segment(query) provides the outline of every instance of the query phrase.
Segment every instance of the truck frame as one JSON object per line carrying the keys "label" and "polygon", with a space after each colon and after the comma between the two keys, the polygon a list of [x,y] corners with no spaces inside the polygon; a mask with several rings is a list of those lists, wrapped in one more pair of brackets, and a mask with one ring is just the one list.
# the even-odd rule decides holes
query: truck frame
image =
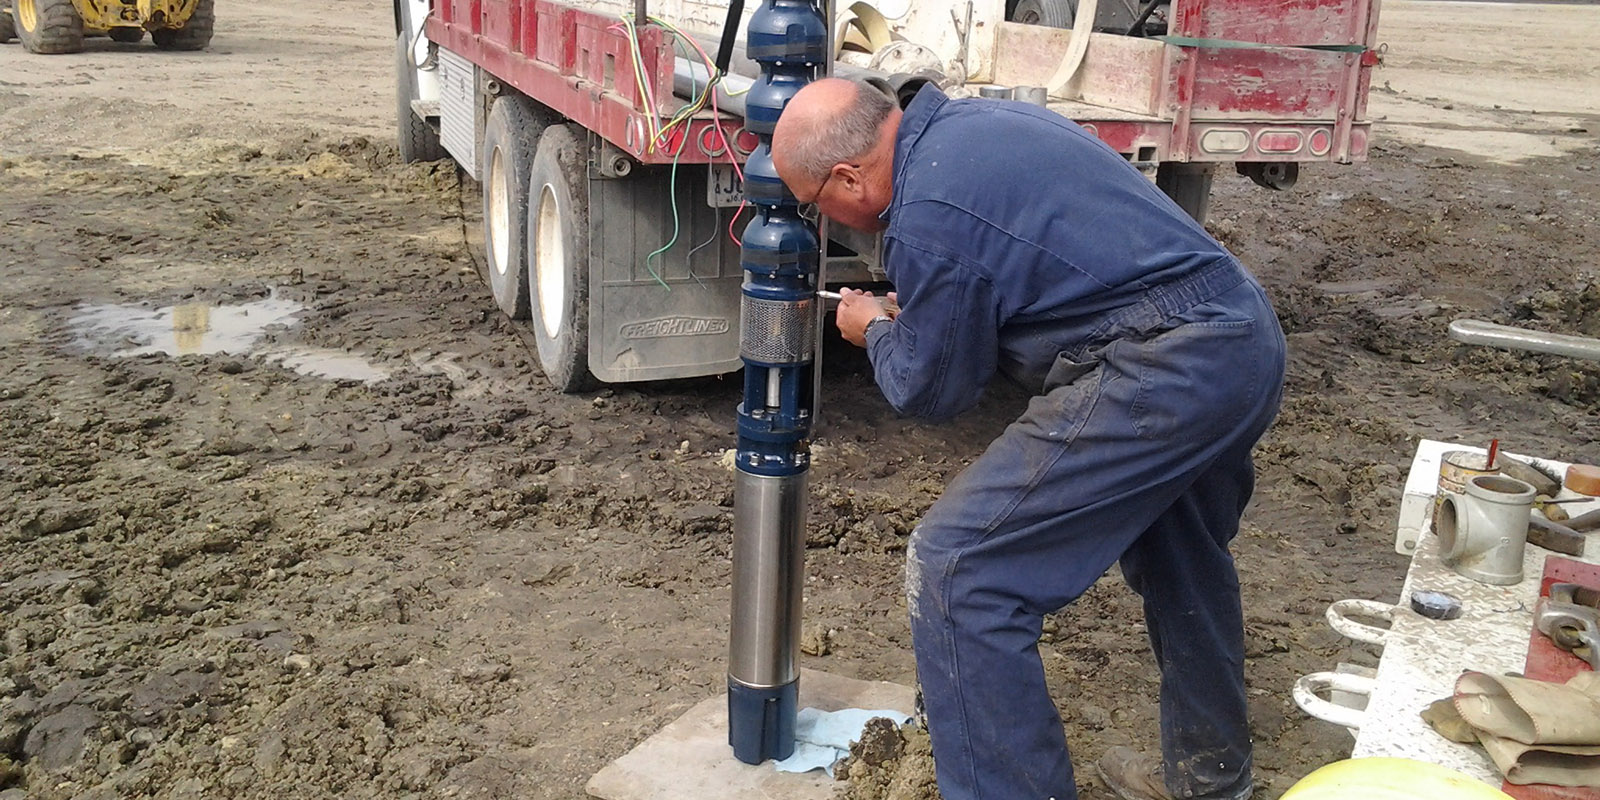
{"label": "truck frame", "polygon": [[[602,383],[722,374],[740,368],[739,166],[758,143],[745,129],[737,95],[738,60],[706,90],[716,38],[724,26],[742,26],[741,13],[698,0],[660,0],[662,17],[620,0],[396,0],[397,119],[402,157],[410,161],[451,157],[482,186],[488,279],[498,307],[513,319],[530,320],[544,374],[562,391],[578,391]],[[937,81],[956,93],[1000,94],[1012,87],[1046,87],[1048,107],[1077,122],[1147,173],[1184,209],[1204,222],[1214,173],[1224,163],[1268,189],[1289,189],[1302,162],[1350,163],[1366,158],[1370,129],[1365,103],[1374,65],[1378,0],[1150,0],[1141,8],[1120,0],[953,0],[940,4],[904,4],[885,13],[860,1],[838,19],[839,66],[906,98],[919,83]],[[833,226],[825,269],[831,283],[882,280],[876,239]],[[1072,21],[1071,29],[1010,21],[1041,18]],[[696,110],[684,95],[711,100]]]}

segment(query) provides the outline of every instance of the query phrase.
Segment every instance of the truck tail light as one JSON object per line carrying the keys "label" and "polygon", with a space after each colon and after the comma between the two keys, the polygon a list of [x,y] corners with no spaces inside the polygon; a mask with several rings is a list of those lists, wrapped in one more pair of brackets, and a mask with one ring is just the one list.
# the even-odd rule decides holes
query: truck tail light
{"label": "truck tail light", "polygon": [[1236,154],[1245,153],[1250,147],[1250,134],[1244,129],[1214,128],[1205,132],[1200,139],[1200,147],[1202,151],[1212,154]]}
{"label": "truck tail light", "polygon": [[1264,153],[1288,154],[1300,151],[1304,145],[1304,137],[1299,131],[1291,130],[1269,130],[1261,131],[1257,136],[1256,145],[1258,150]]}
{"label": "truck tail light", "polygon": [[1327,154],[1331,148],[1332,140],[1329,131],[1322,129],[1318,129],[1311,134],[1309,138],[1309,148],[1312,154],[1318,156],[1322,156]]}

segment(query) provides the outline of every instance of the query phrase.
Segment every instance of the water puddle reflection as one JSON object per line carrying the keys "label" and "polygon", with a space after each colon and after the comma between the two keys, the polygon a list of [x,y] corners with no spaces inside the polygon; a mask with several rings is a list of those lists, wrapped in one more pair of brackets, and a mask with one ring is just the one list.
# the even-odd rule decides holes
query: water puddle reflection
{"label": "water puddle reflection", "polygon": [[275,296],[235,305],[192,303],[156,308],[133,304],[81,305],[68,322],[83,349],[115,357],[160,353],[173,356],[225,354],[239,356],[251,355],[266,362],[279,364],[303,375],[327,379],[377,382],[389,377],[389,371],[372,364],[360,356],[346,351],[289,345],[258,347],[270,329],[297,325],[297,315],[306,309],[303,304]]}

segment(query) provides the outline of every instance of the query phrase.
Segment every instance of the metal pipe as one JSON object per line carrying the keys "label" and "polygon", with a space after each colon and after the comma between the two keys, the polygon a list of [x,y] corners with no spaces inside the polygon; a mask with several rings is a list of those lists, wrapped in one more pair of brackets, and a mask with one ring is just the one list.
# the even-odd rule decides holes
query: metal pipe
{"label": "metal pipe", "polygon": [[[833,66],[825,74],[862,82],[873,86],[892,98],[898,99],[902,89],[912,90],[934,80],[935,76],[923,74],[891,74],[834,61]],[[746,72],[755,67],[754,62],[736,60],[718,84],[717,98],[718,109],[744,117],[745,113],[745,94],[754,82],[754,77]],[[675,59],[673,90],[676,96],[686,99],[698,97],[709,80],[709,73],[703,63],[679,56]]]}
{"label": "metal pipe", "polygon": [[736,471],[734,523],[733,610],[730,626],[730,678],[751,689],[781,687],[796,680],[801,624],[795,615],[800,611],[803,580],[807,477],[805,473],[781,477],[767,477]]}
{"label": "metal pipe", "polygon": [[[818,0],[826,26],[824,45],[825,58],[819,69],[818,78],[828,78],[834,74],[836,63],[835,58],[837,46],[835,39],[836,0]],[[819,334],[814,345],[812,383],[813,387],[812,412],[813,436],[820,432],[822,423],[822,387],[824,338]],[[819,217],[817,225],[820,248],[816,285],[819,299],[830,292],[825,292],[828,276],[829,244],[833,226],[831,220],[824,215]],[[820,332],[825,330],[827,312],[826,303],[816,303],[815,329]]]}
{"label": "metal pipe", "polygon": [[1503,349],[1538,352],[1590,360],[1600,360],[1600,339],[1579,336],[1549,333],[1495,324],[1479,320],[1461,319],[1452,322],[1449,327],[1450,337],[1464,343],[1491,346]]}

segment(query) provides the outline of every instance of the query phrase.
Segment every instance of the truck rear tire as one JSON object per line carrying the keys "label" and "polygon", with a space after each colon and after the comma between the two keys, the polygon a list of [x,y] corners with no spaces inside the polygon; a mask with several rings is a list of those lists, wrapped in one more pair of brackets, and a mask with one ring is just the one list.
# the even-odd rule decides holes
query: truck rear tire
{"label": "truck rear tire", "polygon": [[83,49],[84,39],[83,22],[74,5],[72,0],[14,0],[13,13],[17,37],[28,51],[39,54],[66,54],[79,52]]}
{"label": "truck rear tire", "polygon": [[561,392],[572,393],[591,388],[597,383],[588,367],[589,305],[589,216],[586,138],[575,125],[551,125],[540,138],[529,183],[532,194],[527,221],[528,260],[527,281],[532,290],[533,327],[540,362],[548,381]]}
{"label": "truck rear tire", "polygon": [[488,279],[496,303],[508,317],[518,320],[530,317],[526,265],[528,257],[526,220],[529,206],[529,178],[539,137],[548,123],[548,115],[527,97],[508,93],[494,102],[485,127],[479,176],[482,180],[484,232]]}
{"label": "truck rear tire", "polygon": [[442,160],[450,156],[440,142],[439,133],[416,114],[411,105],[412,101],[419,98],[415,68],[410,51],[410,35],[404,31],[397,36],[396,51],[396,114],[399,154],[403,162],[410,163]]}
{"label": "truck rear tire", "polygon": [[1156,185],[1182,209],[1203,226],[1207,220],[1215,165],[1211,164],[1180,162],[1161,162],[1157,170]]}
{"label": "truck rear tire", "polygon": [[7,43],[16,36],[15,29],[11,12],[10,3],[0,0],[0,44]]}
{"label": "truck rear tire", "polygon": [[158,48],[179,51],[198,51],[208,46],[213,38],[215,16],[214,11],[214,0],[198,0],[193,13],[182,28],[156,30],[151,32],[152,41]]}

